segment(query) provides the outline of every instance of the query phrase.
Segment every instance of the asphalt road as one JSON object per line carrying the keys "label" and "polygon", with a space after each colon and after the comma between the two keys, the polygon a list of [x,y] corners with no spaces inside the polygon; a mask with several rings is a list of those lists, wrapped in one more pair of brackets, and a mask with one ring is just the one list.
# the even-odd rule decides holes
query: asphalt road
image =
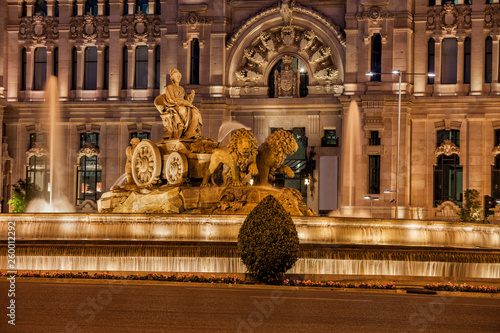
{"label": "asphalt road", "polygon": [[449,296],[331,291],[327,289],[316,290],[230,287],[226,286],[174,285],[66,283],[29,282],[15,281],[15,327],[8,324],[9,283],[0,281],[1,315],[0,332],[500,332],[500,298],[478,298]]}

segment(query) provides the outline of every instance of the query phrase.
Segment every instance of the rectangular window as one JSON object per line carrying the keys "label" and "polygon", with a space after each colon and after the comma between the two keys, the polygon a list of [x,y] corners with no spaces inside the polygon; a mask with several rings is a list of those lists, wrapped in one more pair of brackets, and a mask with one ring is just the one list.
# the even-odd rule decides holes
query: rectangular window
{"label": "rectangular window", "polygon": [[495,141],[495,146],[499,146],[500,144],[500,129],[495,129],[494,133],[495,137],[494,140],[495,138],[494,143]]}
{"label": "rectangular window", "polygon": [[[83,201],[88,200],[97,201],[101,196],[103,190],[102,185],[102,168],[100,164],[99,157],[95,155],[91,156],[87,155],[80,157],[77,169],[77,193],[76,198],[77,204],[81,204]],[[99,133],[93,132],[95,133],[80,133],[80,148],[83,148],[88,143],[90,143],[98,149],[99,143]]]}
{"label": "rectangular window", "polygon": [[[435,40],[431,38],[428,43],[428,73],[435,73]],[[428,84],[434,84],[434,77],[430,76],[427,77]]]}
{"label": "rectangular window", "polygon": [[[371,72],[374,73],[381,73],[382,67],[381,69],[382,49],[382,40],[381,35],[377,33],[372,36],[371,43]],[[381,76],[380,74],[376,74],[371,76],[371,81],[381,82]]]}
{"label": "rectangular window", "polygon": [[380,142],[379,131],[371,131],[370,136],[371,134],[369,141],[369,145],[372,146],[379,146],[380,144]]}
{"label": "rectangular window", "polygon": [[330,129],[326,129],[328,130],[324,130],[324,135],[321,142],[323,148],[324,147],[338,147],[338,138],[336,134],[336,130]]}
{"label": "rectangular window", "polygon": [[77,48],[75,47],[73,47],[72,54],[72,77],[71,88],[72,90],[76,90],[77,86]]}
{"label": "rectangular window", "polygon": [[457,38],[445,38],[442,42],[442,57],[441,66],[442,70],[441,77],[441,82],[444,84],[456,84],[457,80]]}
{"label": "rectangular window", "polygon": [[104,50],[104,70],[103,85],[103,89],[108,89],[109,85],[109,48],[107,45]]}
{"label": "rectangular window", "polygon": [[458,147],[460,147],[460,131],[458,130],[438,130],[437,133],[437,147],[441,146],[441,145],[445,140],[449,140]]}
{"label": "rectangular window", "polygon": [[151,136],[152,135],[148,132],[140,132],[142,133],[137,132],[134,132],[130,133],[130,139],[135,138],[139,138],[141,140],[146,139],[150,140]]}
{"label": "rectangular window", "polygon": [[33,90],[43,90],[46,81],[47,75],[47,59],[46,48],[42,47],[37,47],[34,52],[34,71]]}
{"label": "rectangular window", "polygon": [[191,43],[191,84],[199,84],[199,65],[200,53],[199,40],[196,38],[194,38]]}
{"label": "rectangular window", "polygon": [[469,84],[470,84],[470,80],[471,74],[470,76],[471,70],[470,72],[471,66],[471,38],[467,37],[464,42],[464,83]]}
{"label": "rectangular window", "polygon": [[80,136],[80,148],[83,148],[86,143],[90,143],[96,147],[97,149],[99,146],[99,133],[93,132],[95,133],[81,133]]}
{"label": "rectangular window", "polygon": [[97,89],[97,47],[87,47],[85,51],[85,57],[84,80],[84,89],[89,90],[93,90]]}
{"label": "rectangular window", "polygon": [[136,56],[135,63],[135,89],[148,89],[148,46],[137,46],[135,56]]}
{"label": "rectangular window", "polygon": [[493,43],[492,38],[493,37],[489,36],[486,38],[485,45],[485,83],[491,83],[492,81],[492,61]]}
{"label": "rectangular window", "polygon": [[369,155],[369,194],[380,194],[380,155]]}
{"label": "rectangular window", "polygon": [[122,50],[122,89],[127,89],[128,81],[128,50],[127,46],[124,46]]}

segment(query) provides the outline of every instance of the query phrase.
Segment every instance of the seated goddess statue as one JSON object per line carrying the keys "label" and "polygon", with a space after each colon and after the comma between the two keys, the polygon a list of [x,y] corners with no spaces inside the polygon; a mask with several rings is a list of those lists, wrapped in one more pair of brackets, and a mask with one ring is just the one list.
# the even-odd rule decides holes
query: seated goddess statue
{"label": "seated goddess statue", "polygon": [[156,97],[154,103],[161,115],[165,132],[164,139],[195,138],[200,137],[202,130],[202,121],[200,111],[192,104],[195,94],[194,90],[187,96],[183,87],[179,84],[183,75],[175,68],[170,71],[170,76],[171,84],[166,86],[165,93]]}

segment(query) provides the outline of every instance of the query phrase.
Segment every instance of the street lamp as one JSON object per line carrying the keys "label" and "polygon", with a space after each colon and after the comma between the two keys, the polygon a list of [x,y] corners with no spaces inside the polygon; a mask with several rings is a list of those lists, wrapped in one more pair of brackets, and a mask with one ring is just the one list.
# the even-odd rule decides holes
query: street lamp
{"label": "street lamp", "polygon": [[401,95],[402,77],[403,73],[407,75],[424,75],[430,77],[435,77],[435,73],[411,73],[403,72],[399,70],[394,70],[390,73],[383,73],[369,72],[365,74],[368,76],[378,75],[385,74],[389,74],[398,75],[399,80],[398,93],[398,116],[397,137],[397,141],[396,164],[396,176],[395,185],[396,189],[395,190],[396,194],[395,215],[395,219],[398,219],[399,193],[398,181],[399,177],[399,168],[400,146],[400,135],[401,129],[400,131],[401,124],[400,126],[401,120]]}
{"label": "street lamp", "polygon": [[364,199],[369,199],[370,201],[370,217],[373,217],[372,209],[373,207],[373,202],[374,200],[377,201],[379,200],[379,197],[375,197],[370,195],[366,195],[365,197],[364,195]]}

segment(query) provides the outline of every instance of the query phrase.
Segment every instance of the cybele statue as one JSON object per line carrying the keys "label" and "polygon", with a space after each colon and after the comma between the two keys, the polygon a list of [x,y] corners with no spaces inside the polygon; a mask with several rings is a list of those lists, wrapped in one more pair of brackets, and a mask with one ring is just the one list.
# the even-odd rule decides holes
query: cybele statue
{"label": "cybele statue", "polygon": [[[302,195],[298,190],[289,188],[279,189],[270,186],[269,181],[273,181],[276,173],[284,173],[293,179],[294,173],[284,162],[287,156],[292,154],[297,150],[298,146],[292,134],[282,130],[275,132],[258,148],[258,142],[251,131],[241,125],[231,137],[227,147],[221,147],[219,142],[201,136],[203,125],[200,111],[193,103],[195,94],[193,90],[188,96],[180,83],[182,74],[175,68],[170,71],[170,84],[165,88],[165,93],[155,98],[154,105],[160,113],[164,128],[163,139],[157,142],[146,139],[133,138],[126,150],[127,161],[125,166],[127,182],[122,186],[114,186],[107,192],[103,194],[98,202],[99,213],[179,213],[202,214],[247,214],[264,198],[270,194],[276,197],[292,215],[317,215],[302,202]],[[261,186],[252,186],[251,180],[254,176]]]}

